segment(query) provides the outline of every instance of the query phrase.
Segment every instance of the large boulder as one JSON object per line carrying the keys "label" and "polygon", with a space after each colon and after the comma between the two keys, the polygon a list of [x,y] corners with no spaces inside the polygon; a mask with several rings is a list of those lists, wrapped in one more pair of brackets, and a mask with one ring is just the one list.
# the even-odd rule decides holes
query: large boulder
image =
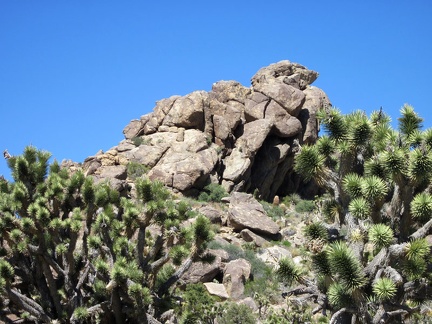
{"label": "large boulder", "polygon": [[302,131],[302,126],[300,121],[295,117],[289,114],[280,104],[273,100],[271,100],[266,109],[265,114],[265,118],[270,120],[274,126],[273,133],[278,136],[283,138],[287,138],[292,137],[298,134]]}
{"label": "large boulder", "polygon": [[305,94],[305,101],[300,112],[299,117],[302,124],[303,132],[303,142],[307,144],[312,144],[317,140],[318,136],[317,130],[319,130],[319,126],[318,121],[316,116],[317,112],[321,109],[330,107],[331,104],[327,96],[324,91],[316,87],[309,87],[303,91]]}
{"label": "large boulder", "polygon": [[275,101],[285,109],[288,114],[295,117],[297,116],[301,109],[301,106],[305,98],[305,94],[300,90],[290,85],[288,85],[278,80],[273,80],[270,82],[258,83],[254,86],[254,90],[259,92]]}
{"label": "large boulder", "polygon": [[200,130],[204,130],[204,106],[208,100],[208,94],[203,91],[196,91],[188,95],[176,99],[173,104],[169,110],[166,114],[163,120],[163,125],[170,126],[174,126],[188,128],[195,128]]}
{"label": "large boulder", "polygon": [[266,236],[275,237],[279,235],[279,227],[266,213],[262,205],[250,194],[236,192],[232,194],[228,211],[228,224],[236,230],[240,231],[247,228],[253,232]]}
{"label": "large boulder", "polygon": [[247,279],[249,279],[251,272],[251,264],[246,260],[241,258],[229,262],[225,266],[223,279],[223,283],[228,293],[232,299],[237,299],[241,298],[244,292],[244,285]]}
{"label": "large boulder", "polygon": [[217,275],[223,271],[223,267],[222,260],[220,256],[216,256],[214,261],[212,263],[194,262],[191,266],[182,277],[182,281],[187,284],[194,283],[198,283],[211,282]]}

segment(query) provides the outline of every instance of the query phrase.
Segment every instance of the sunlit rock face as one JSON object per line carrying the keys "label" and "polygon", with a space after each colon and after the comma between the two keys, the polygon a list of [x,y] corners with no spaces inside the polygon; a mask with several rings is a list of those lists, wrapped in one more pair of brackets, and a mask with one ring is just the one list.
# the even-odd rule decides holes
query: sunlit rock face
{"label": "sunlit rock face", "polygon": [[[282,61],[260,69],[252,78],[250,87],[246,87],[235,81],[220,81],[213,84],[211,91],[196,91],[184,96],[174,96],[158,101],[152,112],[130,122],[123,130],[125,139],[106,153],[100,153],[87,159],[84,168],[99,178],[112,173],[114,165],[126,165],[132,161],[149,167],[148,175],[151,179],[158,180],[178,191],[187,194],[197,192],[210,182],[221,184],[229,192],[237,191],[258,193],[261,199],[271,200],[275,195],[283,192],[288,187],[294,189],[296,181],[292,179],[294,156],[300,145],[313,143],[317,140],[319,128],[316,114],[319,109],[331,106],[330,101],[324,91],[310,85],[318,78],[318,73],[296,63]],[[116,180],[127,181],[117,175]],[[103,170],[111,166],[109,171]]]}

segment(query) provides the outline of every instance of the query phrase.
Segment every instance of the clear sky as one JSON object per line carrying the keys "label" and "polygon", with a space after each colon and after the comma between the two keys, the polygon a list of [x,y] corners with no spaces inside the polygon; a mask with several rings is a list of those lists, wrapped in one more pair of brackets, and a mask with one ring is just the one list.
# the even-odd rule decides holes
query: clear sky
{"label": "clear sky", "polygon": [[[195,90],[210,90],[213,83],[220,80],[236,80],[249,87],[251,78],[259,68],[284,59],[300,63],[321,73],[315,84],[327,93],[332,103],[346,113],[360,108],[369,113],[381,107],[396,120],[403,103],[410,103],[425,120],[425,127],[432,125],[430,102],[432,83],[432,4],[430,0],[298,1],[234,1],[147,1],[139,0],[117,1],[0,0],[0,152],[7,148],[12,155],[21,154],[25,146],[30,144],[51,152],[57,160],[70,159],[81,162],[101,149],[106,150],[118,144],[123,138],[122,130],[130,121],[152,111],[156,101],[176,94],[184,95]],[[9,178],[10,172],[1,158],[0,173]]]}

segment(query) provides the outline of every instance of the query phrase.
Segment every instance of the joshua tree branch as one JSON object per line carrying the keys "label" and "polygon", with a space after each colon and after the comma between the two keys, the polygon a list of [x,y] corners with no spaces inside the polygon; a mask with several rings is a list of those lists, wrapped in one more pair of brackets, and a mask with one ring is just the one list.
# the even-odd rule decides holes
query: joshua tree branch
{"label": "joshua tree branch", "polygon": [[45,323],[51,323],[52,319],[48,316],[40,305],[33,300],[24,295],[23,295],[16,290],[12,288],[5,288],[11,301],[38,319]]}

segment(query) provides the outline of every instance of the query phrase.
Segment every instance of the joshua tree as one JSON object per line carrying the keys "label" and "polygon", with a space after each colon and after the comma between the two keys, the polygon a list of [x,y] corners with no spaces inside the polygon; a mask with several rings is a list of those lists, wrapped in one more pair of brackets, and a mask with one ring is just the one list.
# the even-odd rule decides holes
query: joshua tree
{"label": "joshua tree", "polygon": [[182,201],[173,201],[170,192],[160,183],[141,178],[135,182],[136,198],[122,197],[106,183],[95,184],[91,177],[85,177],[82,172],[70,174],[56,162],[49,165],[50,154],[28,146],[22,156],[15,156],[8,159],[14,182],[0,181],[0,304],[0,318],[12,313],[33,322],[49,323],[55,320],[65,323],[88,323],[92,322],[115,323],[143,323],[154,322],[162,305],[166,305],[172,287],[194,260],[206,257],[204,250],[212,235],[209,222],[205,217],[198,215],[193,225],[183,226],[181,222],[194,215],[188,205]]}
{"label": "joshua tree", "polygon": [[[325,217],[332,225],[318,223],[309,225],[306,234],[314,244],[309,244],[312,255],[312,262],[318,278],[306,289],[299,288],[292,290],[294,294],[310,293],[318,299],[323,310],[329,308],[334,311],[332,321],[346,319],[364,323],[399,322],[403,319],[422,312],[424,303],[430,301],[432,296],[430,269],[430,247],[426,238],[432,226],[432,129],[422,130],[422,120],[410,105],[404,105],[401,110],[398,130],[392,130],[390,119],[382,110],[373,112],[369,118],[361,110],[344,116],[335,107],[319,115],[327,133],[312,146],[303,146],[296,158],[295,170],[307,181],[314,181],[329,192],[332,198],[323,203],[321,210]],[[329,236],[321,234],[332,227],[344,234],[330,243]]]}

